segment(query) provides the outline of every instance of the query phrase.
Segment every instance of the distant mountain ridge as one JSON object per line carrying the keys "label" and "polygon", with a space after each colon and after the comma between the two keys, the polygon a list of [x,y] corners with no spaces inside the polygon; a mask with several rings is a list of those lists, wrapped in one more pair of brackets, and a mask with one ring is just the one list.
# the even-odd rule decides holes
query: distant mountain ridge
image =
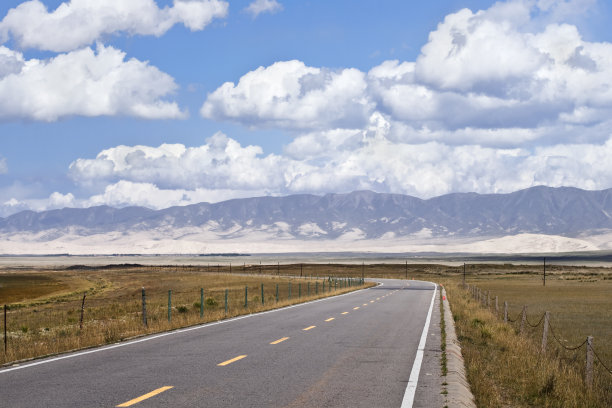
{"label": "distant mountain ridge", "polygon": [[55,236],[68,229],[76,230],[82,236],[112,232],[123,232],[199,228],[224,232],[223,238],[231,238],[263,229],[275,231],[278,236],[312,240],[324,238],[332,240],[352,233],[363,239],[408,236],[418,234],[434,237],[465,237],[517,235],[522,233],[556,235],[572,237],[591,231],[612,230],[612,190],[590,191],[567,187],[556,188],[544,187],[533,187],[508,194],[453,193],[425,200],[406,195],[358,191],[346,194],[328,194],[321,196],[304,194],[281,197],[261,197],[231,200],[212,204],[206,203],[156,210],[140,207],[115,208],[102,206],[80,209],[68,208],[41,212],[25,211],[0,219],[0,233],[8,235],[24,232],[34,233],[53,230]]}

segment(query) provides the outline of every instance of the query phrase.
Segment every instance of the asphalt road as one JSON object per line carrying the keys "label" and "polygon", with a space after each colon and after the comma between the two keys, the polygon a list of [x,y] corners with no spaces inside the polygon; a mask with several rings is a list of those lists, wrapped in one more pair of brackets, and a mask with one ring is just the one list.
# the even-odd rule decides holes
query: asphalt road
{"label": "asphalt road", "polygon": [[[34,362],[0,370],[0,407],[107,407],[124,406],[147,407],[397,407],[416,406],[440,406],[439,375],[433,373],[440,362],[427,351],[439,347],[439,326],[432,324],[432,330],[422,334],[434,295],[434,285],[428,282],[381,280],[381,286],[320,301],[144,338],[138,340]],[[413,373],[422,360],[416,354],[424,354],[423,369]],[[432,321],[439,316],[439,310],[433,306]],[[425,347],[422,337],[430,339]]]}

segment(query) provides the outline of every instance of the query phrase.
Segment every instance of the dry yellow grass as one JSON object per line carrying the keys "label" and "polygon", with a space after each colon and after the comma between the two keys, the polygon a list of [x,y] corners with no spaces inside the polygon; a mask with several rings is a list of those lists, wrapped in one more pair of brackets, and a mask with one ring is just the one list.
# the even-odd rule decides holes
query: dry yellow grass
{"label": "dry yellow grass", "polygon": [[[589,334],[595,337],[595,350],[608,366],[612,355],[612,324],[610,312],[612,308],[612,282],[607,271],[592,272],[576,269],[548,277],[545,288],[539,276],[526,274],[513,275],[483,272],[469,277],[468,282],[499,298],[500,313],[495,312],[494,303],[488,308],[472,298],[461,286],[458,279],[445,280],[464,355],[469,380],[479,407],[529,407],[533,406],[552,407],[612,407],[612,375],[599,363],[595,363],[594,386],[590,392],[584,384],[586,347],[571,351],[563,348],[580,345]],[[541,354],[542,323],[538,323],[545,310],[551,311],[551,325],[563,346],[559,345],[549,331],[546,354]],[[528,305],[528,323],[523,334],[519,334],[520,314],[523,305]],[[519,321],[513,323],[503,323],[503,300],[510,303],[510,319]]]}
{"label": "dry yellow grass", "polygon": [[[138,267],[90,268],[55,271],[3,271],[0,275],[0,295],[3,303],[12,298],[8,315],[8,351],[0,354],[0,363],[4,363],[118,341],[135,336],[163,331],[275,308],[354,290],[362,286],[346,287],[342,280],[331,286],[329,279],[234,273],[219,267],[219,272],[207,272],[198,268],[154,267]],[[142,319],[142,287],[146,287],[146,303],[148,327],[144,327]],[[82,297],[86,291],[83,328],[79,327]],[[204,316],[200,318],[200,288],[204,288]],[[172,290],[171,321],[168,321],[168,290]],[[225,290],[228,294],[228,308],[225,312]],[[245,308],[245,287],[248,287],[247,304]],[[264,288],[263,304],[261,294],[262,283]]]}

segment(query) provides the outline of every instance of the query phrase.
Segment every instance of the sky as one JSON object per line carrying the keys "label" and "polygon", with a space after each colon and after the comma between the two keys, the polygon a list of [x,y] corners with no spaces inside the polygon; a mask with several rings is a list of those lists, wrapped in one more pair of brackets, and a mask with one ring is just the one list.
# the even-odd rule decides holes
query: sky
{"label": "sky", "polygon": [[156,208],[265,195],[343,193],[358,190],[406,194],[426,198],[455,192],[506,193],[537,185],[570,186],[593,190],[612,188],[612,28],[612,5],[599,0],[440,0],[433,2],[405,0],[227,0],[28,0],[3,0],[0,5],[0,218],[22,211],[101,205],[120,207],[135,205]]}

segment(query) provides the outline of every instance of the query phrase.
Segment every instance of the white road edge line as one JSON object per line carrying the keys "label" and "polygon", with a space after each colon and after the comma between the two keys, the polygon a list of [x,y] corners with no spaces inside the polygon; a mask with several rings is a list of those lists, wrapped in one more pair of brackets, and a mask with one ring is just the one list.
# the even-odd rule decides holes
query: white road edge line
{"label": "white road edge line", "polygon": [[[360,290],[354,291],[339,295],[332,296],[307,302],[276,309],[236,317],[231,319],[223,320],[171,331],[155,335],[147,336],[143,338],[94,349],[70,354],[16,366],[4,369],[0,369],[0,375],[12,371],[49,363],[57,361],[81,356],[127,346],[168,336],[205,328],[222,324],[226,324],[235,321],[281,311],[320,302],[339,298],[345,296],[354,294],[371,289],[365,288]],[[377,282],[379,286],[384,286],[382,282]]]}
{"label": "white road edge line", "polygon": [[429,309],[414,361],[409,379],[402,402],[401,408],[412,408],[417,387],[426,341],[428,336],[427,335],[430,323],[432,312],[437,290],[437,285],[431,282],[434,286],[434,292],[431,300]]}

